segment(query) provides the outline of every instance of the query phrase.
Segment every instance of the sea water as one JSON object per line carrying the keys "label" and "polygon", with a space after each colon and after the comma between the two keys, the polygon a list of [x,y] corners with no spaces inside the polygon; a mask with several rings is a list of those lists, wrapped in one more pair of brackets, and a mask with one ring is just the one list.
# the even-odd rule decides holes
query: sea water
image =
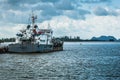
{"label": "sea water", "polygon": [[120,80],[120,43],[118,42],[65,42],[64,45],[64,50],[62,51],[46,53],[10,53],[0,54],[0,80]]}

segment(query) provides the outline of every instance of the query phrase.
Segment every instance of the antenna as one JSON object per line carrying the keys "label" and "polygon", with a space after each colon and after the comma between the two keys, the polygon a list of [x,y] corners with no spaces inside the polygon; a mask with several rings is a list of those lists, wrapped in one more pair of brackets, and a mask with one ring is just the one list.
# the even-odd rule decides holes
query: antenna
{"label": "antenna", "polygon": [[37,16],[34,16],[33,10],[32,12],[32,18],[31,16],[32,20],[32,25],[34,25],[35,21],[37,18]]}
{"label": "antenna", "polygon": [[29,14],[28,20],[28,24],[32,23],[30,22],[30,18],[31,14]]}

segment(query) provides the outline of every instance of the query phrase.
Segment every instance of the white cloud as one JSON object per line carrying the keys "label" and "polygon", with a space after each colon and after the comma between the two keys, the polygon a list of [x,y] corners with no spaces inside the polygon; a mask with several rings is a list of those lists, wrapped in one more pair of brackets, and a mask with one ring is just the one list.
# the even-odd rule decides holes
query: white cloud
{"label": "white cloud", "polygon": [[[115,36],[116,38],[120,38],[119,31],[120,33],[120,21],[119,23],[120,19],[120,16],[96,16],[90,17],[85,20],[78,20],[70,19],[69,17],[63,16],[58,16],[60,17],[55,17],[48,21],[44,21],[43,23],[38,23],[39,28],[46,28],[48,27],[48,23],[50,23],[51,27],[52,28],[54,32],[54,36],[58,36],[57,37],[68,35],[66,36],[79,36],[83,39],[89,39],[94,36],[109,35]],[[20,24],[19,25],[15,25],[7,26],[0,27],[0,31],[2,35],[1,37],[5,37],[3,36],[6,35],[10,37],[15,36],[16,33],[22,28],[27,26],[28,25]]]}
{"label": "white cloud", "polygon": [[5,38],[16,37],[16,33],[20,31],[19,30],[24,28],[25,26],[26,28],[25,24],[9,24],[5,25],[2,25],[2,28],[0,25],[0,38]]}
{"label": "white cloud", "polygon": [[[120,38],[119,33],[120,27],[119,29],[120,23],[120,9],[115,7],[115,3],[114,5],[111,4],[115,1],[109,2],[112,0],[65,0],[67,1],[63,0],[28,0],[30,1],[24,0],[1,0],[0,3],[1,4],[0,9],[1,9],[0,12],[1,13],[0,18],[0,37],[6,37],[4,36],[10,37],[14,36],[21,27],[19,24],[20,24],[24,27],[26,27],[22,24],[28,23],[28,17],[30,13],[30,10],[33,9],[35,10],[35,14],[39,17],[38,18],[37,22],[43,22],[38,24],[42,28],[48,25],[48,21],[50,23],[54,31],[54,35],[57,36],[66,36],[64,35],[73,36],[79,36],[82,38],[86,38],[84,39],[90,38],[94,36],[108,35],[112,35],[118,38]],[[96,13],[99,15],[94,15],[90,13],[94,13],[93,8],[95,8]],[[95,6],[99,6],[100,8],[96,8],[97,7]]]}
{"label": "white cloud", "polygon": [[54,35],[57,36],[66,36],[64,35],[73,36],[80,36],[82,38],[86,39],[90,38],[94,36],[109,35],[115,36],[116,38],[120,38],[119,31],[120,33],[120,26],[119,28],[120,24],[119,22],[120,20],[120,16],[95,16],[88,18],[85,20],[77,20],[71,19],[65,16],[60,16],[62,17],[58,17],[54,18],[50,21],[43,23],[45,25],[49,24],[47,23],[49,22],[54,31]]}

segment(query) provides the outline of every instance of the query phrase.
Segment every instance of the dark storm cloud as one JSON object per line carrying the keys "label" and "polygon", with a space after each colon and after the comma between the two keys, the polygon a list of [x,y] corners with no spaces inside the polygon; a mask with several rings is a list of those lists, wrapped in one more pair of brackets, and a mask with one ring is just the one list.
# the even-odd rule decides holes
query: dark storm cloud
{"label": "dark storm cloud", "polygon": [[42,21],[51,19],[52,17],[61,15],[60,11],[56,9],[53,3],[41,3],[33,7],[33,10],[36,10],[40,12],[40,14],[39,14],[41,17],[42,18],[38,20],[41,21]]}
{"label": "dark storm cloud", "polygon": [[111,0],[78,0],[82,3],[96,3],[107,2],[111,2]]}
{"label": "dark storm cloud", "polygon": [[55,9],[54,5],[49,3],[41,3],[36,5],[32,8],[35,10],[48,10]]}
{"label": "dark storm cloud", "polygon": [[99,16],[107,16],[109,14],[107,10],[101,7],[97,7],[94,11],[95,14]]}
{"label": "dark storm cloud", "polygon": [[23,6],[25,5],[21,2],[24,0],[6,0],[2,2],[0,2],[1,8],[3,10],[23,10],[21,11],[26,10],[26,7]]}
{"label": "dark storm cloud", "polygon": [[82,15],[90,14],[91,12],[87,10],[83,9],[78,9],[79,14]]}
{"label": "dark storm cloud", "polygon": [[74,6],[72,5],[72,1],[68,0],[62,0],[60,1],[56,3],[55,2],[55,6],[57,9],[64,10],[70,10],[74,9]]}
{"label": "dark storm cloud", "polygon": [[3,2],[8,2],[6,3],[14,5],[19,4],[31,4],[29,5],[36,4],[42,2],[46,3],[49,2],[54,3],[60,1],[58,0],[7,0]]}
{"label": "dark storm cloud", "polygon": [[[90,11],[82,9],[77,9],[78,7],[82,7],[81,6],[77,0],[2,0],[4,1],[0,1],[0,3],[1,7],[0,5],[1,12],[2,12],[0,17],[1,17],[0,21],[11,22],[15,23],[19,23],[21,22],[26,23],[25,19],[21,21],[21,18],[28,18],[28,16],[32,10],[35,11],[35,15],[36,13],[39,17],[40,15],[40,19],[37,20],[41,22],[45,20],[49,20],[56,16],[60,16],[61,15],[70,17],[68,18],[77,19],[85,19],[85,15],[88,14],[90,14]],[[20,12],[21,14],[18,13]],[[12,19],[14,20],[11,20]]]}
{"label": "dark storm cloud", "polygon": [[[17,10],[21,10],[21,11],[25,10],[29,10],[31,7],[31,6],[35,5],[39,3],[44,3],[42,2],[46,3],[50,2],[53,3],[51,2],[56,2],[59,0],[55,1],[57,0],[4,0],[6,1],[1,1],[0,3],[3,9],[9,10],[10,9]],[[27,4],[27,8],[26,6]],[[40,7],[41,7],[41,6],[40,5]]]}
{"label": "dark storm cloud", "polygon": [[61,0],[41,0],[39,1],[46,2],[53,2],[54,3],[59,1]]}
{"label": "dark storm cloud", "polygon": [[[0,13],[1,13],[0,20],[1,21],[5,23],[28,23],[29,14],[28,16],[25,12],[25,14],[17,14],[11,11],[3,11],[1,12]],[[21,17],[21,15],[22,15],[22,16]]]}
{"label": "dark storm cloud", "polygon": [[9,4],[13,4],[11,5],[18,4],[26,4],[24,3],[30,4],[34,4],[40,2],[42,0],[7,0],[6,2]]}
{"label": "dark storm cloud", "polygon": [[85,19],[86,17],[85,18],[86,15],[92,13],[90,11],[83,9],[76,9],[78,10],[73,10],[65,11],[64,10],[63,15],[67,16],[73,19]]}
{"label": "dark storm cloud", "polygon": [[95,15],[100,16],[106,16],[110,15],[115,16],[119,15],[115,10],[103,8],[104,7],[98,7],[96,8],[95,8],[93,12],[94,12]]}

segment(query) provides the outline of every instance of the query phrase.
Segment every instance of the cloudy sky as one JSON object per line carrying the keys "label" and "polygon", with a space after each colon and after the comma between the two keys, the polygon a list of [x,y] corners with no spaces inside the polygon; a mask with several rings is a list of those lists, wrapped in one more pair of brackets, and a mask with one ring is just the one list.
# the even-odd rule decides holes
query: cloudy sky
{"label": "cloudy sky", "polygon": [[48,22],[51,26],[51,27],[54,31],[54,36],[66,36],[64,35],[71,36],[79,36],[83,39],[89,39],[94,36],[99,37],[97,36],[106,35],[111,35],[117,37],[115,38],[120,38],[120,0],[0,0],[0,38],[9,37],[15,37],[15,34],[21,29],[25,27],[26,27],[26,25],[30,23],[29,20],[29,16],[30,16],[32,11],[34,11],[34,14],[36,14],[38,19],[37,18],[37,23],[40,29],[41,28],[47,28]]}

